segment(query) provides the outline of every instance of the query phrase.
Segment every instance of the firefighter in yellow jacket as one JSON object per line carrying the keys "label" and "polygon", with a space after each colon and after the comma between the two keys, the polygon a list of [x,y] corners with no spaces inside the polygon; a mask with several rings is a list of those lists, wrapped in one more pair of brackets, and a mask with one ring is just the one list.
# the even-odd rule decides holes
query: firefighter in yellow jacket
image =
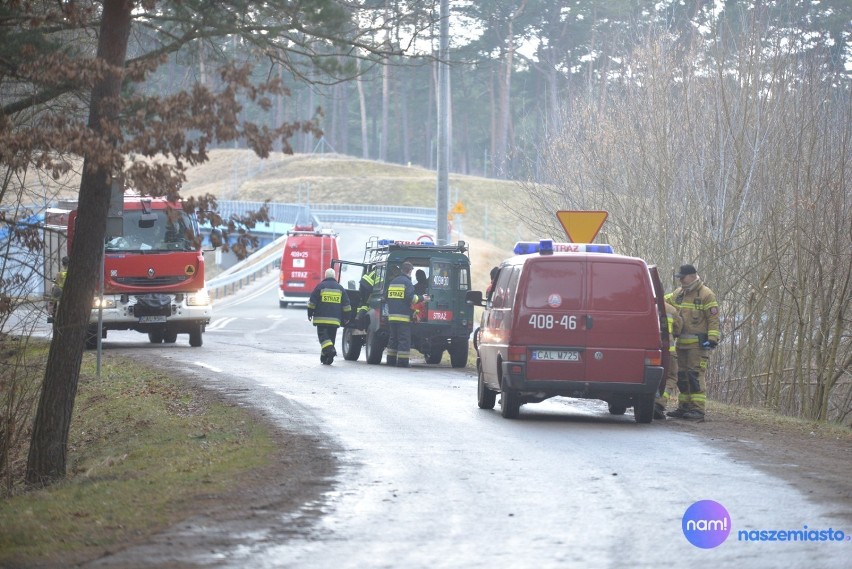
{"label": "firefighter in yellow jacket", "polygon": [[401,267],[401,274],[391,281],[388,287],[386,300],[388,312],[388,320],[390,331],[387,349],[387,365],[402,367],[409,367],[411,343],[411,318],[413,306],[420,301],[420,297],[414,292],[414,286],[410,277],[413,267],[412,263],[405,261]]}
{"label": "firefighter in yellow jacket", "polygon": [[672,294],[672,303],[679,312],[683,322],[683,328],[677,340],[678,375],[677,384],[679,391],[678,408],[667,413],[668,416],[690,420],[703,420],[705,416],[706,400],[706,386],[705,373],[710,352],[717,346],[720,339],[720,327],[719,306],[712,290],[703,283],[694,266],[687,264],[681,266],[676,276],[680,281],[680,286]]}
{"label": "firefighter in yellow jacket", "polygon": [[307,305],[307,317],[316,326],[318,339],[321,346],[321,363],[325,365],[331,365],[337,353],[335,347],[336,336],[338,327],[346,323],[349,319],[351,312],[350,300],[346,291],[336,280],[336,273],[334,269],[329,268],[325,270],[324,278],[312,292]]}
{"label": "firefighter in yellow jacket", "polygon": [[665,420],[666,416],[665,413],[669,400],[677,385],[678,371],[678,365],[676,345],[676,341],[682,330],[682,319],[678,311],[672,304],[672,293],[667,293],[664,298],[669,340],[669,359],[665,387],[661,394],[655,399],[654,419],[661,420]]}

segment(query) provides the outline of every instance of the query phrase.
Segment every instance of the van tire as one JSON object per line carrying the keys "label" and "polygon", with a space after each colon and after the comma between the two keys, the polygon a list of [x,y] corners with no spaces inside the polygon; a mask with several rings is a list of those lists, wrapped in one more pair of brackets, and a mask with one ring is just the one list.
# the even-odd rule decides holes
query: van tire
{"label": "van tire", "polygon": [[382,360],[382,356],[385,346],[379,334],[369,328],[368,328],[365,345],[367,362],[374,365],[380,364]]}
{"label": "van tire", "polygon": [[359,358],[364,340],[364,336],[360,335],[353,335],[351,328],[344,328],[342,338],[342,349],[344,359],[348,361],[355,361]]}
{"label": "van tire", "polygon": [[283,309],[288,307],[288,302],[279,300],[279,308]]}
{"label": "van tire", "polygon": [[613,403],[608,403],[608,409],[610,414],[615,415],[624,415],[626,411],[627,406],[623,404]]}
{"label": "van tire", "polygon": [[173,330],[167,330],[164,334],[163,338],[163,342],[166,343],[175,343],[177,339],[177,332]]}
{"label": "van tire", "polygon": [[501,382],[502,389],[501,390],[501,416],[508,419],[513,419],[518,418],[520,406],[520,396],[518,393],[505,389]]}
{"label": "van tire", "polygon": [[653,415],[655,398],[655,393],[647,396],[644,396],[634,403],[634,416],[636,423],[645,424],[651,423],[653,419]]}
{"label": "van tire", "polygon": [[449,349],[452,368],[462,368],[467,366],[468,355],[469,351],[469,344],[466,338],[461,341],[452,343]]}
{"label": "van tire", "polygon": [[424,354],[425,360],[427,364],[440,364],[442,360],[443,354],[443,349],[436,348],[432,347],[430,351]]}
{"label": "van tire", "polygon": [[493,409],[496,402],[496,394],[497,393],[488,388],[484,381],[484,375],[482,369],[481,362],[477,361],[478,388],[477,392],[478,398],[478,407],[481,409]]}

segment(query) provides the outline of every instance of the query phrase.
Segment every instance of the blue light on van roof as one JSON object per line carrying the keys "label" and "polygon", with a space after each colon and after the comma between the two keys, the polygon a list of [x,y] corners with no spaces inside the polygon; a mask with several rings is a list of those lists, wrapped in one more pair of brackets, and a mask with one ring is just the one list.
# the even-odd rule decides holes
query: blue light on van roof
{"label": "blue light on van roof", "polygon": [[587,244],[565,243],[555,243],[550,240],[542,240],[539,242],[517,242],[513,250],[514,254],[521,255],[538,253],[543,254],[549,254],[555,252],[571,252],[602,253],[613,254],[614,250],[610,244]]}

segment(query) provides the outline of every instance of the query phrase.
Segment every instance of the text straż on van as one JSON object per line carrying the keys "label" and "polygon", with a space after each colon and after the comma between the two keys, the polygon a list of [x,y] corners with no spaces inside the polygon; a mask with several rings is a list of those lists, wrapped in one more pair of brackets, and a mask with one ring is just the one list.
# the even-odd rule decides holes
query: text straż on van
{"label": "text stra\u017c on van", "polygon": [[282,254],[280,266],[278,295],[280,308],[285,308],[291,303],[307,303],[312,291],[323,279],[325,270],[331,267],[332,260],[338,257],[338,233],[327,230],[315,229],[313,225],[296,225],[293,229],[288,231]]}

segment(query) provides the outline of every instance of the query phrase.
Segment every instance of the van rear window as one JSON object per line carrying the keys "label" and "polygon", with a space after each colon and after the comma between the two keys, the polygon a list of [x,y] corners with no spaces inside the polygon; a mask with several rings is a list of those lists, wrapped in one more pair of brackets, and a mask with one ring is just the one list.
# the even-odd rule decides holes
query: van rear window
{"label": "van rear window", "polygon": [[593,262],[591,266],[591,288],[593,292],[590,296],[591,309],[625,312],[638,312],[643,313],[647,311],[649,304],[647,300],[651,295],[648,285],[647,270],[638,265],[621,263]]}
{"label": "van rear window", "polygon": [[556,309],[573,310],[581,308],[581,300],[583,292],[583,263],[569,263],[545,262],[531,264],[524,302],[527,307],[537,309],[552,308]]}

